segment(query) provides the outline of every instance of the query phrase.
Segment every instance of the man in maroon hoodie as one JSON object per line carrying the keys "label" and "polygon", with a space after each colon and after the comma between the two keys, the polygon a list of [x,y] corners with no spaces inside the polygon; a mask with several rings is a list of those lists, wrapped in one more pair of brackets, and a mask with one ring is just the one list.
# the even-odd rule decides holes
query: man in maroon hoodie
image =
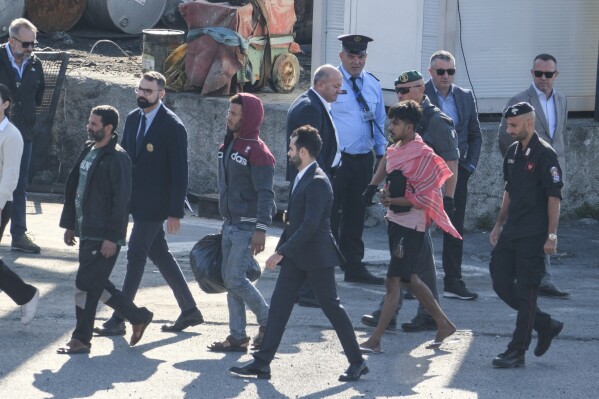
{"label": "man in maroon hoodie", "polygon": [[247,352],[250,339],[246,334],[246,324],[245,305],[255,314],[260,327],[258,335],[254,339],[254,347],[259,348],[265,332],[269,309],[268,305],[259,291],[245,276],[252,255],[258,254],[264,250],[266,229],[271,224],[275,209],[273,185],[275,159],[264,142],[259,138],[264,112],[261,100],[251,94],[242,93],[231,96],[227,119],[227,130],[224,142],[219,148],[218,159],[219,211],[224,220],[222,232],[222,273],[227,292],[230,334],[224,341],[213,343],[208,349],[218,352]]}

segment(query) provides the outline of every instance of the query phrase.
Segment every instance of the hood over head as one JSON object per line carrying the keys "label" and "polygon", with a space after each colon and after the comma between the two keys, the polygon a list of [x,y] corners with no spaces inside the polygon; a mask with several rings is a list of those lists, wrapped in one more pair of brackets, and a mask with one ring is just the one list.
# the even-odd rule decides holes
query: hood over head
{"label": "hood over head", "polygon": [[264,116],[264,110],[262,102],[259,98],[252,94],[246,93],[238,93],[242,100],[242,107],[243,117],[239,133],[239,138],[250,139],[258,139]]}

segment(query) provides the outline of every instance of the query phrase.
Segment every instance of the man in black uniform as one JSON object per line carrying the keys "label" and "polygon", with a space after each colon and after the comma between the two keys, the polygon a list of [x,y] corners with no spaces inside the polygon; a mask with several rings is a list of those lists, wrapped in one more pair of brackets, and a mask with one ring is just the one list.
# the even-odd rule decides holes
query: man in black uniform
{"label": "man in black uniform", "polygon": [[538,342],[533,354],[541,357],[549,348],[553,339],[562,331],[563,324],[540,310],[536,304],[539,285],[544,272],[544,254],[555,254],[557,245],[557,231],[560,209],[562,174],[556,153],[547,142],[541,139],[535,131],[535,110],[529,103],[521,102],[507,108],[503,115],[507,121],[507,133],[516,141],[508,148],[504,161],[503,167],[506,184],[501,208],[494,227],[490,235],[490,241],[494,248],[491,255],[490,270],[494,290],[504,302],[517,311],[516,327],[507,350],[496,357],[491,364],[496,367],[507,368],[525,366],[525,352],[530,344],[532,328],[538,332]]}

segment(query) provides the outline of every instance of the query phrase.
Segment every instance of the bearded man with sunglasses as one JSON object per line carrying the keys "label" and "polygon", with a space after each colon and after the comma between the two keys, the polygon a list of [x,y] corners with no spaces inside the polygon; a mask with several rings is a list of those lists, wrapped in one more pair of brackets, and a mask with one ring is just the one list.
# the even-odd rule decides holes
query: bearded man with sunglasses
{"label": "bearded man with sunglasses", "polygon": [[13,99],[10,110],[7,114],[12,123],[16,126],[21,133],[24,142],[23,153],[21,158],[18,183],[13,195],[13,203],[11,213],[11,224],[10,231],[12,238],[11,250],[31,253],[40,253],[40,248],[26,234],[26,193],[33,142],[34,128],[36,117],[36,107],[42,103],[45,88],[44,75],[41,61],[33,53],[36,42],[37,29],[28,19],[20,18],[12,21],[9,27],[9,37],[8,42],[0,46],[0,83],[5,84],[10,90]]}
{"label": "bearded man with sunglasses", "polygon": [[[438,107],[448,116],[452,119],[457,133],[459,153],[458,174],[453,201],[445,200],[446,211],[452,223],[458,232],[463,236],[465,214],[467,201],[468,181],[477,166],[481,150],[482,138],[475,100],[471,90],[461,88],[453,83],[455,72],[455,58],[449,51],[441,50],[432,54],[428,70],[431,77],[425,85],[425,93],[433,104]],[[444,274],[444,297],[466,300],[474,300],[478,298],[478,294],[468,290],[462,278],[462,267],[463,241],[448,234],[444,234],[442,259]]]}
{"label": "bearded man with sunglasses", "polygon": [[[566,173],[566,162],[565,157],[564,134],[566,130],[567,116],[567,101],[564,95],[554,90],[553,86],[558,75],[557,62],[554,56],[545,53],[537,55],[534,59],[531,74],[534,81],[529,88],[517,94],[507,102],[505,109],[519,102],[529,102],[536,110],[535,130],[539,137],[548,142],[557,154],[559,163],[563,172],[564,177]],[[558,288],[553,281],[550,269],[550,255],[546,255],[545,264],[545,273],[539,287],[539,295],[551,298],[567,299],[570,294]],[[504,158],[508,148],[515,140],[507,133],[507,119],[502,118],[498,133],[498,140],[501,153]]]}

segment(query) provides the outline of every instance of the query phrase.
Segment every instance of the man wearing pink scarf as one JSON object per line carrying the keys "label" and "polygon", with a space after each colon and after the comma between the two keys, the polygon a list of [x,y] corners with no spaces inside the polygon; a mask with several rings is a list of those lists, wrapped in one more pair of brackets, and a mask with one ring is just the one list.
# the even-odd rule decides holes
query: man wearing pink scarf
{"label": "man wearing pink scarf", "polygon": [[419,301],[432,316],[437,326],[436,337],[430,346],[437,347],[457,330],[455,325],[448,319],[433,296],[431,291],[416,274],[418,267],[416,263],[423,244],[426,230],[434,221],[439,227],[456,238],[461,238],[443,209],[443,200],[440,188],[452,174],[445,161],[430,148],[415,131],[422,117],[421,107],[414,101],[408,99],[391,107],[388,114],[390,124],[389,131],[397,143],[387,149],[386,160],[387,183],[381,193],[381,203],[387,208],[388,232],[391,257],[387,274],[385,302],[376,328],[371,337],[360,346],[364,353],[380,352],[381,339],[398,305],[401,285],[411,290]]}

